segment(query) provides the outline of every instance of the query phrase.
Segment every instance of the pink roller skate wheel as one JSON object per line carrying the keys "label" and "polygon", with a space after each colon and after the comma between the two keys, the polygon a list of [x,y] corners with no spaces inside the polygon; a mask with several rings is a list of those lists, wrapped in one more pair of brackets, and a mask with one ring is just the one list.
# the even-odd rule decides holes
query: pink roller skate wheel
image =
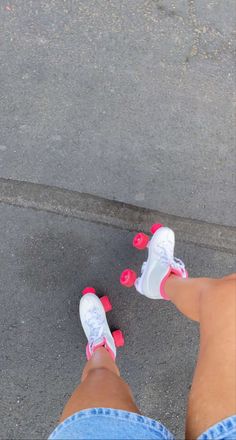
{"label": "pink roller skate wheel", "polygon": [[82,290],[82,295],[84,295],[88,293],[96,294],[96,290],[92,287],[88,287],[90,286],[87,287]]}
{"label": "pink roller skate wheel", "polygon": [[149,238],[146,234],[142,233],[137,233],[139,234],[136,234],[133,240],[133,246],[138,249],[140,250],[144,249],[147,245],[149,240]]}
{"label": "pink roller skate wheel", "polygon": [[131,287],[133,286],[135,281],[137,277],[137,275],[134,270],[129,269],[125,269],[122,273],[120,277],[120,283],[125,286],[127,287]]}
{"label": "pink roller skate wheel", "polygon": [[124,342],[125,343],[123,334],[121,330],[115,330],[112,334],[115,344],[116,347],[120,347],[124,346]]}
{"label": "pink roller skate wheel", "polygon": [[153,235],[159,228],[163,227],[163,224],[158,223],[160,224],[153,224],[150,229],[150,231]]}
{"label": "pink roller skate wheel", "polygon": [[112,305],[108,297],[109,296],[104,296],[100,298],[100,300],[104,308],[105,312],[108,312],[112,310]]}

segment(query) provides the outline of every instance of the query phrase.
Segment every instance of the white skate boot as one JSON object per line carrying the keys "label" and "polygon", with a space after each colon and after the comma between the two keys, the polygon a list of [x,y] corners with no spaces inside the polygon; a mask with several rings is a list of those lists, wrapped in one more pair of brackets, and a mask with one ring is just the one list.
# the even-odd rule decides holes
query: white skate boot
{"label": "white skate boot", "polygon": [[141,249],[148,248],[148,257],[147,261],[143,263],[141,270],[141,275],[138,279],[135,272],[130,269],[126,269],[121,275],[120,282],[124,285],[128,287],[135,285],[136,290],[149,298],[156,299],[169,299],[164,289],[165,282],[172,273],[183,278],[187,278],[188,274],[182,261],[174,257],[175,236],[173,231],[170,229],[161,225],[153,225],[152,230],[153,232],[153,236],[150,241],[148,236],[142,233],[137,234],[134,239],[133,244],[136,248]]}
{"label": "white skate boot", "polygon": [[104,297],[100,299],[95,295],[95,289],[88,287],[83,290],[83,296],[80,301],[80,318],[83,329],[88,340],[86,351],[87,360],[89,360],[93,354],[99,347],[104,347],[109,353],[114,361],[116,357],[116,347],[124,345],[124,339],[121,331],[117,330],[112,333],[111,332],[107,322],[105,311],[111,310],[111,305],[107,297]]}

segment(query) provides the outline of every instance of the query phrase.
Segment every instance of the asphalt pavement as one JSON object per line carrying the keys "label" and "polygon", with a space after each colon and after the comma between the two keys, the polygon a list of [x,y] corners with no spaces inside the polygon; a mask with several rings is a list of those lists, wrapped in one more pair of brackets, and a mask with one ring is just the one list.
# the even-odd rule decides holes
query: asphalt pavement
{"label": "asphalt pavement", "polygon": [[1,2],[0,27],[0,55],[1,59],[0,88],[1,137],[0,142],[0,176],[57,186],[98,195],[178,215],[220,224],[235,225],[236,209],[235,200],[236,184],[234,176],[236,159],[235,140],[235,32],[235,1],[203,0],[139,0],[119,1],[33,0],[5,0]]}
{"label": "asphalt pavement", "polygon": [[109,321],[113,328],[122,328],[127,345],[119,350],[117,359],[122,374],[132,387],[137,403],[144,414],[162,421],[175,433],[177,439],[183,438],[187,394],[190,386],[198,347],[198,326],[180,315],[169,302],[148,300],[134,291],[120,287],[119,274],[128,265],[137,270],[145,257],[131,247],[134,232],[140,230],[147,231],[153,221],[160,221],[176,230],[176,255],[184,260],[191,276],[220,276],[235,270],[236,256],[235,105],[234,41],[235,2],[181,0],[79,1],[3,0],[0,7],[0,278],[1,371],[0,384],[1,439],[46,439],[57,422],[60,411],[79,380],[85,360],[85,339],[79,322],[78,311],[81,289],[88,284],[109,295],[113,306]]}
{"label": "asphalt pavement", "polygon": [[[59,414],[71,392],[78,383],[85,360],[85,348],[86,340],[79,322],[78,310],[81,291],[88,284],[96,287],[100,294],[108,294],[113,305],[113,310],[108,317],[113,328],[120,328],[125,334],[126,346],[119,350],[117,360],[122,374],[132,387],[137,403],[145,414],[165,422],[179,438],[183,438],[184,420],[187,393],[190,386],[198,344],[198,326],[180,315],[169,302],[152,301],[136,293],[134,289],[126,289],[119,285],[119,273],[129,265],[137,271],[145,255],[132,248],[133,233],[123,230],[36,210],[19,208],[2,204],[0,208],[1,218],[0,286],[1,298],[1,392],[1,438],[33,439],[46,438],[57,422]],[[231,270],[235,259],[231,254],[185,243],[177,243],[176,255],[183,258],[191,275],[222,275]]]}

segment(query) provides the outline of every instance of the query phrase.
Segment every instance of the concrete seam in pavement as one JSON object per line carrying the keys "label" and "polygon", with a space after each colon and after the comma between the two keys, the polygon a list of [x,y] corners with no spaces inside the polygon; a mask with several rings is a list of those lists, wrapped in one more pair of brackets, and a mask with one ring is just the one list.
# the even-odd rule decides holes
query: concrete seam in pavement
{"label": "concrete seam in pavement", "polygon": [[137,206],[113,200],[106,199],[99,196],[51,186],[29,182],[0,178],[0,203],[6,204],[23,208],[29,208],[65,216],[102,224],[131,231],[138,231],[149,232],[150,226],[154,223],[160,223],[167,225],[175,230],[177,240],[181,242],[190,243],[219,251],[223,251],[232,254],[236,254],[236,227],[227,226],[166,214],[158,211]]}

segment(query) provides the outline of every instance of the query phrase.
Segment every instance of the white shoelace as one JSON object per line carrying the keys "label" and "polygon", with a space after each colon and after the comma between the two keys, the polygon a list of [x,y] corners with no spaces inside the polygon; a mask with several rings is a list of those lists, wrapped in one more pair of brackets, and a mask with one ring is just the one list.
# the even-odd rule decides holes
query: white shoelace
{"label": "white shoelace", "polygon": [[162,262],[162,263],[170,266],[174,269],[180,269],[183,274],[185,271],[185,266],[182,260],[178,258],[173,257],[172,252],[172,243],[168,241],[167,241],[162,245],[164,246],[158,245],[156,251]]}
{"label": "white shoelace", "polygon": [[101,342],[103,338],[103,329],[104,319],[96,309],[97,308],[92,308],[94,309],[89,310],[86,316],[85,323],[89,328],[90,330],[89,343],[90,347],[91,347],[96,344]]}
{"label": "white shoelace", "polygon": [[178,258],[174,257],[171,262],[170,264],[172,268],[176,269],[180,269],[182,273],[185,273],[185,266],[182,260]]}

